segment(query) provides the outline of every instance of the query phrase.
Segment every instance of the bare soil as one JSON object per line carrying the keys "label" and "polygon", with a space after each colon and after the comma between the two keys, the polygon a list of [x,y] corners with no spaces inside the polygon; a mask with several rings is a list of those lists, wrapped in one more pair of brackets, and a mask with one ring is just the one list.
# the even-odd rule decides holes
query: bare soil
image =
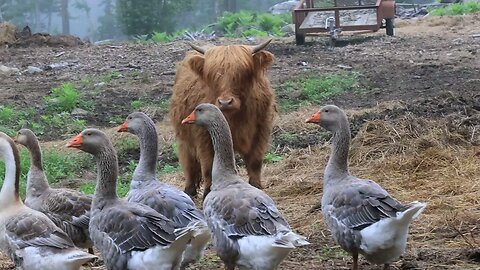
{"label": "bare soil", "polygon": [[[401,201],[425,200],[429,206],[412,226],[406,254],[397,262],[392,265],[392,269],[480,269],[480,158],[475,155],[480,149],[480,38],[473,36],[480,33],[480,15],[456,17],[426,18],[421,20],[397,22],[396,37],[386,37],[383,32],[358,35],[345,33],[335,49],[328,48],[328,37],[308,38],[306,46],[295,46],[293,38],[276,38],[268,48],[277,58],[268,74],[274,88],[278,89],[287,80],[305,75],[338,72],[359,72],[362,91],[349,92],[321,101],[321,104],[333,103],[346,109],[349,115],[354,136],[351,157],[351,169],[354,174],[376,180]],[[0,105],[10,105],[16,108],[35,107],[42,113],[43,97],[49,94],[52,88],[66,82],[73,82],[83,94],[83,99],[94,103],[94,108],[86,117],[88,125],[106,129],[114,127],[133,110],[129,102],[139,99],[149,104],[143,108],[157,121],[162,144],[170,146],[174,140],[166,109],[155,105],[169,98],[175,78],[175,63],[182,59],[189,47],[184,41],[165,44],[126,44],[62,46],[31,46],[0,49],[0,64],[25,70],[30,65],[45,69],[41,74],[0,74]],[[319,201],[322,191],[322,172],[329,152],[328,141],[329,135],[316,127],[303,124],[302,120],[315,111],[319,105],[313,105],[279,115],[272,139],[272,148],[283,154],[285,158],[280,162],[266,165],[264,172],[267,193],[272,196],[295,230],[307,236],[312,244],[306,248],[294,250],[282,264],[280,269],[349,269],[352,259],[335,245],[323,223],[322,214],[317,210],[310,211]],[[211,247],[202,261],[189,269],[222,269],[222,265]],[[52,130],[40,137],[49,148],[72,135]],[[164,180],[183,187],[182,173],[166,175]],[[244,40],[220,39],[215,44],[245,43]],[[0,269],[14,269],[6,257],[0,264]],[[382,269],[362,260],[360,269]],[[53,63],[68,63],[66,67],[56,69],[46,68]],[[173,163],[177,160],[167,150],[165,163]],[[292,97],[278,96],[279,100]],[[91,269],[103,269],[98,265]]]}

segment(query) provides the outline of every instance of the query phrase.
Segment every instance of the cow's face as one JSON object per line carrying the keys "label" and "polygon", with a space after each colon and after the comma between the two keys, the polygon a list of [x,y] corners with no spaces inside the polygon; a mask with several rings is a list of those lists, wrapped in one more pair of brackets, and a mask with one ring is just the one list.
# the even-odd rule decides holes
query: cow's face
{"label": "cow's face", "polygon": [[215,105],[224,112],[234,112],[240,110],[242,103],[249,94],[248,91],[256,91],[254,85],[259,76],[264,76],[265,70],[273,63],[273,55],[265,51],[260,51],[253,53],[254,47],[238,45],[232,45],[230,46],[217,46],[211,47],[204,51],[204,55],[195,55],[189,61],[190,66],[204,81],[215,94]]}

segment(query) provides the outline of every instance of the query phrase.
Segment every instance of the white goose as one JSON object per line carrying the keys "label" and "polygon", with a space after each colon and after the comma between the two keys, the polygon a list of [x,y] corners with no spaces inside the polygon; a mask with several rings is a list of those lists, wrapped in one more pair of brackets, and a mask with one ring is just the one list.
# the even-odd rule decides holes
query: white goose
{"label": "white goose", "polygon": [[405,251],[410,223],[422,212],[427,204],[415,201],[407,205],[402,204],[389,195],[383,188],[372,180],[360,179],[349,174],[348,165],[348,155],[351,137],[348,119],[344,112],[339,108],[333,105],[327,105],[311,116],[305,122],[318,124],[333,133],[332,144],[332,151],[324,173],[323,194],[321,204],[324,217],[327,225],[331,231],[334,239],[343,249],[351,254],[353,258],[352,269],[358,270],[358,254],[361,254],[371,263],[384,265],[384,269],[388,269],[390,263],[398,259]]}
{"label": "white goose", "polygon": [[63,188],[59,188],[55,189],[50,187],[46,176],[43,169],[42,156],[41,149],[36,135],[30,129],[22,129],[17,132],[15,142],[24,146],[28,149],[31,157],[30,166],[27,177],[27,190],[24,204],[29,207],[45,214],[59,227],[69,236],[77,247],[88,248],[89,252],[93,254],[92,246],[93,244],[89,236],[88,230],[89,214],[92,200],[91,196],[83,194],[75,190]]}
{"label": "white goose", "polygon": [[235,168],[235,164],[232,139],[228,123],[220,110],[215,105],[203,103],[197,106],[193,112],[181,122],[189,124],[193,123],[205,127],[211,135],[214,151],[214,158],[212,170],[212,182],[211,191],[205,198],[203,203],[204,213],[211,231],[217,253],[225,264],[227,270],[233,270],[237,265],[240,269],[261,270],[275,270],[289,252],[297,247],[309,244],[304,237],[293,232],[285,219],[281,215],[272,199],[263,191],[252,186],[239,177]]}
{"label": "white goose", "polygon": [[12,259],[18,269],[33,270],[46,270],[55,269],[76,270],[80,269],[81,265],[98,257],[80,250],[75,247],[71,239],[44,214],[25,206],[22,202],[19,195],[20,161],[18,150],[12,139],[5,134],[0,132],[0,155],[4,158],[6,169],[4,182],[0,194],[0,249]]}
{"label": "white goose", "polygon": [[197,209],[193,201],[187,194],[173,186],[160,181],[156,175],[156,170],[158,150],[158,137],[154,123],[151,118],[141,112],[134,112],[127,116],[125,121],[118,130],[118,132],[129,132],[136,135],[140,142],[140,160],[133,174],[129,193],[128,194],[128,201],[147,205],[174,222],[175,228],[185,228],[189,227],[194,230],[193,237],[187,246],[182,264],[183,268],[184,267],[199,260],[203,255],[206,247],[211,238],[211,234],[205,221],[203,213]]}
{"label": "white goose", "polygon": [[102,253],[106,268],[110,270],[147,270],[151,269],[168,270],[175,270],[180,268],[184,251],[193,234],[190,228],[175,230],[173,222],[146,205],[126,201],[117,196],[116,187],[118,172],[118,164],[116,152],[111,142],[101,130],[91,128],[83,131],[71,140],[66,147],[77,148],[94,156],[97,163],[97,181],[91,209],[89,228],[90,235],[95,245]]}

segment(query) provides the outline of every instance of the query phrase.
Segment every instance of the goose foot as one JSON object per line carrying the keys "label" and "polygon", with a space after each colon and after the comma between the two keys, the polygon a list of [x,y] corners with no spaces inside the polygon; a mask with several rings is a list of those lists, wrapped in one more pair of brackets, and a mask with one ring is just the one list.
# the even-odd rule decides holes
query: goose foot
{"label": "goose foot", "polygon": [[384,266],[383,270],[389,270],[389,264],[384,264]]}
{"label": "goose foot", "polygon": [[88,248],[88,253],[94,255],[95,255],[94,252],[93,248],[89,247],[91,248]]}

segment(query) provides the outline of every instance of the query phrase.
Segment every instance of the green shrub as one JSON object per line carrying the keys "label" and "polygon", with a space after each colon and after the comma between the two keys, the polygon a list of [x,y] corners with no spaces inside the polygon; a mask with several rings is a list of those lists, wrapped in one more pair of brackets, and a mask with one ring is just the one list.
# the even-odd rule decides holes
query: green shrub
{"label": "green shrub", "polygon": [[48,96],[44,98],[47,104],[47,108],[52,111],[61,112],[70,112],[76,107],[79,102],[80,98],[80,93],[76,89],[74,85],[70,83],[65,83],[60,86],[52,89],[52,93]]}
{"label": "green shrub", "polygon": [[429,11],[429,14],[433,16],[448,16],[461,15],[470,14],[478,12],[480,12],[480,3],[474,2],[470,2],[466,3],[456,3],[443,7],[436,8]]}
{"label": "green shrub", "polygon": [[270,35],[277,36],[283,36],[284,34],[281,30],[283,26],[291,23],[291,15],[287,14],[277,15],[273,15],[269,13],[259,13],[248,11],[241,11],[237,13],[225,12],[222,17],[219,17],[217,21],[217,28],[227,36],[230,37],[253,36],[258,36],[262,37]]}

